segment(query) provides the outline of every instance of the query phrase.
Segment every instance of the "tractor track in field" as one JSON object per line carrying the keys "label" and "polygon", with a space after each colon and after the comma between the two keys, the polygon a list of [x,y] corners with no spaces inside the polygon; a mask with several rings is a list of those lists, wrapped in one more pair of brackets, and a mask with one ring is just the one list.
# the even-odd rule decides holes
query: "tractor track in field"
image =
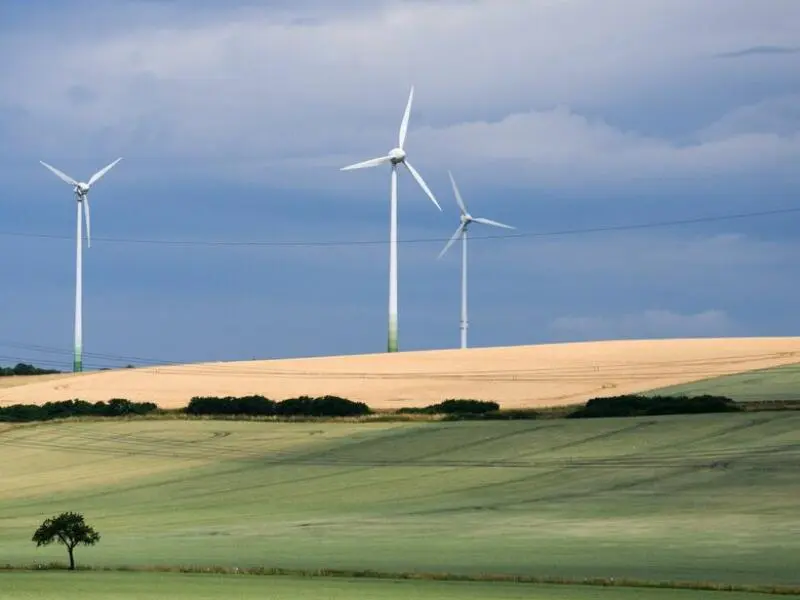
{"label": "tractor track in field", "polygon": [[[773,444],[745,450],[736,447],[711,449],[702,451],[657,453],[646,447],[647,456],[637,456],[638,452],[612,454],[602,458],[586,458],[579,455],[557,458],[540,458],[533,460],[505,459],[501,460],[451,459],[441,458],[449,454],[454,453],[507,439],[513,435],[535,432],[535,428],[478,440],[469,444],[458,444],[439,449],[435,452],[415,457],[406,456],[393,459],[335,456],[343,451],[350,453],[351,448],[344,446],[319,452],[285,451],[272,451],[264,447],[248,450],[236,446],[230,447],[215,445],[201,449],[192,443],[190,452],[183,443],[183,450],[163,449],[141,442],[144,446],[135,448],[114,446],[126,436],[110,436],[105,439],[94,439],[95,444],[87,445],[86,441],[63,436],[54,440],[28,439],[0,439],[0,447],[17,447],[109,456],[137,456],[155,458],[202,460],[217,458],[242,462],[249,465],[276,466],[284,465],[390,467],[459,467],[482,468],[544,468],[557,465],[566,468],[667,468],[680,465],[701,465],[714,460],[744,460],[800,451],[800,443]],[[560,445],[533,450],[540,454],[577,447],[638,429],[630,427]],[[747,427],[732,427],[729,432],[743,430]],[[787,454],[788,462],[793,462],[794,454]],[[228,439],[213,435],[210,439]]]}

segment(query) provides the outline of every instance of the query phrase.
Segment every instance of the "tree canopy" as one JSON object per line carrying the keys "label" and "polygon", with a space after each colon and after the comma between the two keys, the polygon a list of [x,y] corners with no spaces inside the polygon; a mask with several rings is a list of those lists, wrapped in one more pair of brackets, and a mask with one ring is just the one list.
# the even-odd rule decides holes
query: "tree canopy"
{"label": "tree canopy", "polygon": [[48,545],[54,542],[64,545],[67,549],[70,563],[69,570],[75,570],[74,549],[79,544],[93,547],[100,539],[100,534],[90,526],[86,524],[83,515],[73,512],[65,512],[55,517],[46,519],[39,527],[33,535],[32,540],[38,547]]}
{"label": "tree canopy", "polygon": [[28,376],[33,375],[56,374],[60,373],[60,371],[53,369],[43,369],[27,363],[18,363],[13,367],[0,367],[0,377],[7,376]]}

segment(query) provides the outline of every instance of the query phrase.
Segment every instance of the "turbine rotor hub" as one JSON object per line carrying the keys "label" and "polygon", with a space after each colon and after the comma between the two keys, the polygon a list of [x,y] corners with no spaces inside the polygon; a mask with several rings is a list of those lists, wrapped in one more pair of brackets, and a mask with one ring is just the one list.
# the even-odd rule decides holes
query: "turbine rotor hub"
{"label": "turbine rotor hub", "polygon": [[403,149],[399,148],[393,148],[389,153],[389,157],[391,161],[395,165],[404,161],[406,157],[406,153]]}

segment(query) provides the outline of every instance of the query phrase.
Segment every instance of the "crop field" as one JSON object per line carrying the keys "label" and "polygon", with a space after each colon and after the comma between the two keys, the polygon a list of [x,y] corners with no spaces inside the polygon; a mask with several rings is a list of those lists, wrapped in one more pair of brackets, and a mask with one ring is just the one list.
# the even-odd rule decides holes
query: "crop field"
{"label": "crop field", "polygon": [[47,374],[45,375],[13,376],[6,376],[0,377],[0,389],[5,389],[19,386],[30,385],[36,383],[52,382],[54,380],[73,376],[73,374]]}
{"label": "crop field", "polygon": [[649,392],[670,395],[677,395],[681,394],[692,395],[710,394],[726,396],[736,401],[745,402],[800,400],[800,364],[791,364],[778,367],[712,378],[695,382],[663,388]]}
{"label": "crop field", "polygon": [[[96,567],[201,566],[360,570],[465,574],[509,574],[567,578],[625,578],[650,581],[701,581],[737,584],[798,585],[800,546],[800,413],[787,412],[608,419],[486,422],[356,423],[288,423],[197,420],[69,422],[6,427],[0,431],[0,554],[3,562],[18,565],[66,560],[63,547],[36,548],[29,538],[42,519],[65,510],[81,511],[103,536],[98,547],[77,549],[77,563]],[[582,590],[573,598],[608,597],[604,591]],[[0,574],[25,590],[26,575]],[[265,585],[274,578],[253,578],[261,583],[234,583],[243,587]],[[177,580],[163,576],[163,586]]]}
{"label": "crop field", "polygon": [[29,384],[0,390],[0,405],[79,399],[94,402],[117,398],[155,402],[163,408],[183,408],[193,396],[240,396],[259,394],[276,400],[304,395],[319,396],[330,394],[368,403],[373,409],[392,409],[436,403],[449,398],[471,398],[497,401],[503,408],[555,406],[575,404],[593,397],[640,392],[724,375],[800,363],[800,337],[773,338],[723,338],[613,341],[371,354],[367,355],[158,366],[64,375],[48,380],[32,378]]}
{"label": "crop field", "polygon": [[152,573],[0,573],[4,600],[139,600],[143,598],[168,598],[172,600],[216,600],[220,598],[286,600],[393,600],[518,600],[534,598],[544,600],[761,600],[769,597],[762,594],[734,592],[728,593],[659,589],[606,588],[579,586],[460,582],[400,581],[348,579],[199,575]]}

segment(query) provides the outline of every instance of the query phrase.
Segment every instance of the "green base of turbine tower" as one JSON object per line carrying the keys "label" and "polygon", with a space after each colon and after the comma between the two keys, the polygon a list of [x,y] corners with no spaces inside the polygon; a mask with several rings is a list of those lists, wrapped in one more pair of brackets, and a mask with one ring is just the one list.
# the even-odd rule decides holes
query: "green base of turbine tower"
{"label": "green base of turbine tower", "polygon": [[394,328],[390,327],[388,338],[388,342],[387,349],[388,352],[398,352],[398,338],[396,326]]}
{"label": "green base of turbine tower", "polygon": [[80,357],[76,357],[73,361],[73,372],[82,372],[82,360]]}

